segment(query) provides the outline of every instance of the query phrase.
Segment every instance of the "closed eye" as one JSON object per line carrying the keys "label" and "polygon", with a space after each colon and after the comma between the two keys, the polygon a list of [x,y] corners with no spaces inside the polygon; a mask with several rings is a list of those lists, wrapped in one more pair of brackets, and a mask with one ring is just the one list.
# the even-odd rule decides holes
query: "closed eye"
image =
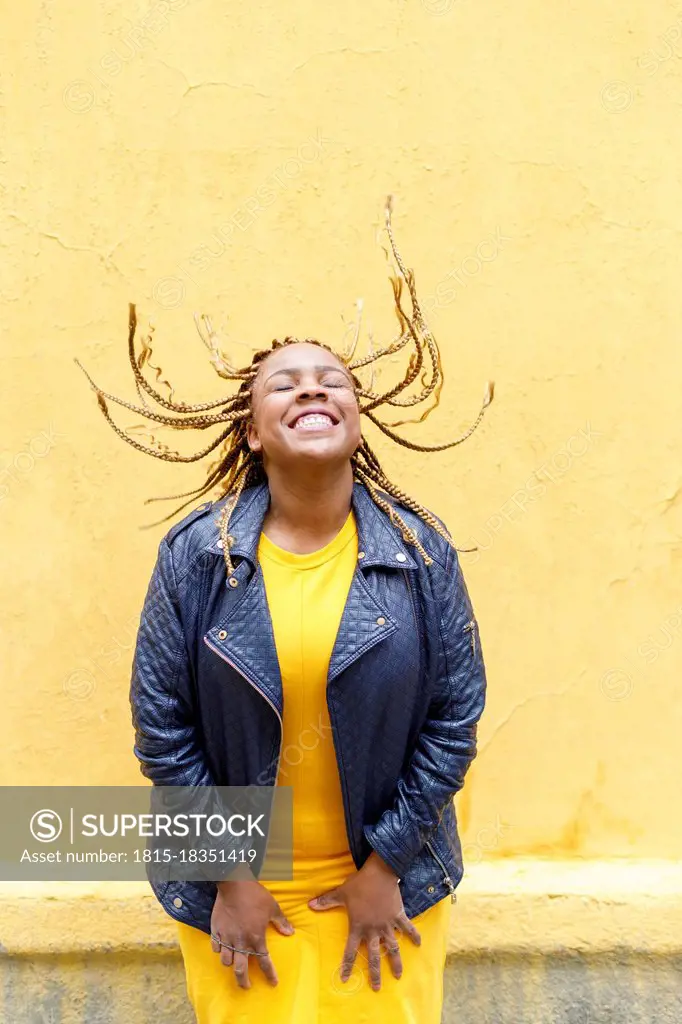
{"label": "closed eye", "polygon": [[[350,382],[344,379],[340,380],[328,381],[320,381],[321,385],[327,387],[334,388],[351,387]],[[292,383],[287,384],[285,383],[270,389],[274,392],[278,392],[288,390],[292,390],[294,386]]]}

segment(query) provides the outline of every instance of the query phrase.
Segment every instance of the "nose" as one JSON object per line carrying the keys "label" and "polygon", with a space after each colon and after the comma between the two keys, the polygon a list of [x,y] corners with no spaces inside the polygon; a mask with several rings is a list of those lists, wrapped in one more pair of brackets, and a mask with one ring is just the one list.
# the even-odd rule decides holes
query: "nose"
{"label": "nose", "polygon": [[300,384],[297,396],[297,400],[301,400],[312,399],[326,401],[328,397],[326,388],[317,382],[309,382]]}

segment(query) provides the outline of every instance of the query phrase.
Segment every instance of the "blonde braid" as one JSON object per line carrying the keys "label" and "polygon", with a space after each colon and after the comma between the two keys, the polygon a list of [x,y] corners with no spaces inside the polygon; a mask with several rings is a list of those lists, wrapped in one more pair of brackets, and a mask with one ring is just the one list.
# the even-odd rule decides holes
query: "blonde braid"
{"label": "blonde braid", "polygon": [[[203,485],[195,490],[150,501],[202,496],[218,485],[227,499],[217,520],[229,582],[234,571],[229,549],[234,541],[229,532],[230,519],[245,488],[267,480],[262,461],[248,446],[246,426],[252,414],[253,387],[262,364],[271,353],[288,344],[307,343],[316,345],[335,355],[349,372],[358,397],[367,401],[357,408],[385,435],[402,447],[419,452],[442,451],[462,443],[475,431],[494,395],[494,385],[490,381],[478,417],[460,438],[434,446],[419,445],[392,431],[393,424],[382,422],[373,411],[381,406],[413,407],[435,396],[435,404],[422,413],[421,420],[438,405],[444,377],[439,351],[420,308],[412,270],[407,269],[397,248],[391,224],[392,200],[389,196],[385,210],[385,227],[398,273],[391,277],[395,312],[401,331],[390,343],[360,358],[353,359],[360,329],[359,317],[348,357],[335,353],[333,348],[317,339],[287,336],[254,353],[248,366],[238,368],[221,352],[209,318],[204,315],[206,337],[195,314],[197,332],[210,353],[210,363],[220,378],[240,384],[235,394],[197,405],[175,400],[171,384],[162,377],[162,368],[151,363],[153,326],[142,340],[142,350],[138,356],[135,349],[136,318],[135,305],[129,304],[128,356],[141,405],[133,404],[101,390],[86,373],[104,417],[119,437],[137,450],[168,462],[194,463],[220,447],[222,451],[209,468]],[[351,459],[354,478],[363,485],[378,508],[397,526],[406,542],[413,545],[427,565],[433,561],[413,530],[380,491],[410,510],[454,548],[453,539],[434,515],[390,481],[363,435]],[[112,421],[107,400],[164,427],[181,430],[204,430],[214,426],[223,427],[215,439],[192,456],[168,448],[150,434],[151,446],[142,444]],[[373,392],[374,368],[379,360],[404,350],[411,343],[411,352],[402,380],[384,392]],[[169,389],[168,398],[151,385],[141,370],[145,365],[155,373],[157,383]],[[417,380],[424,364],[425,353],[430,365],[422,375],[420,391],[412,395],[401,395]],[[365,388],[354,372],[368,365],[373,369],[369,387]],[[144,393],[163,409],[179,415],[168,416],[147,406]],[[408,288],[410,312],[402,304],[403,284]],[[164,522],[190,503],[186,502],[159,522]]]}

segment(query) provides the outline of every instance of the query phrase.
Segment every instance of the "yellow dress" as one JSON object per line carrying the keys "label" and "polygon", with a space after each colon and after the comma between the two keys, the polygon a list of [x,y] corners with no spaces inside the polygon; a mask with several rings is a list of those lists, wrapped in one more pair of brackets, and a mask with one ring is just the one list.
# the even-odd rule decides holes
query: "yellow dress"
{"label": "yellow dress", "polygon": [[450,901],[444,899],[413,919],[423,941],[418,948],[404,935],[397,933],[403,964],[403,978],[394,979],[386,959],[382,958],[381,991],[372,991],[367,974],[366,948],[363,943],[351,976],[345,983],[340,981],[340,964],[347,937],[347,916],[344,907],[315,912],[307,906],[308,900],[341,883],[356,870],[348,845],[340,783],[326,699],[328,665],[357,559],[357,532],[352,510],[339,534],[322,549],[303,555],[285,551],[261,533],[258,554],[264,577],[283,686],[284,703],[282,752],[277,783],[294,787],[294,880],[264,882],[296,930],[293,936],[281,936],[271,924],[266,932],[268,947],[280,981],[273,987],[263,976],[254,957],[249,959],[250,990],[239,989],[232,970],[222,965],[205,932],[177,921],[179,940],[184,960],[188,995],[199,1024],[370,1024],[440,1024],[444,965]]}

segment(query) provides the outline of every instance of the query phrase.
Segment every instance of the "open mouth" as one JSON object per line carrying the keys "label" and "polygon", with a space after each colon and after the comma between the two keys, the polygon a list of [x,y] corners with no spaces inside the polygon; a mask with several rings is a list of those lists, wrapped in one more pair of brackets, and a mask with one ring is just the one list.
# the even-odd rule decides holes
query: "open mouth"
{"label": "open mouth", "polygon": [[292,425],[292,429],[299,431],[324,431],[332,429],[338,424],[330,415],[319,413],[307,413],[298,417]]}

